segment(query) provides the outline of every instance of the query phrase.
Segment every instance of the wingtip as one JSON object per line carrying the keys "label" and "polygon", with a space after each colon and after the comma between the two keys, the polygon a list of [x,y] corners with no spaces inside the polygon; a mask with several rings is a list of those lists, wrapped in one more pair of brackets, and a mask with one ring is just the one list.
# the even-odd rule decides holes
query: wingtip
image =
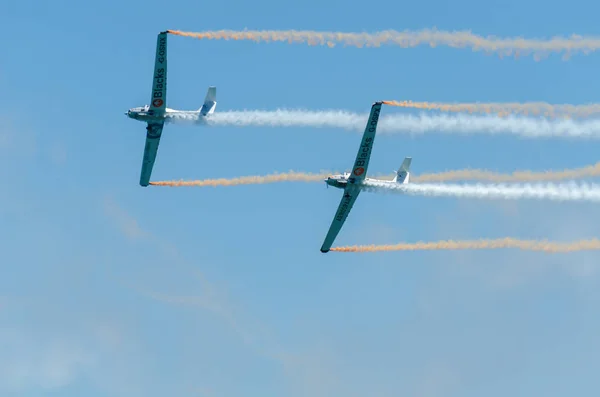
{"label": "wingtip", "polygon": [[326,253],[329,252],[329,249],[325,250],[324,249],[320,249],[320,250],[322,253]]}

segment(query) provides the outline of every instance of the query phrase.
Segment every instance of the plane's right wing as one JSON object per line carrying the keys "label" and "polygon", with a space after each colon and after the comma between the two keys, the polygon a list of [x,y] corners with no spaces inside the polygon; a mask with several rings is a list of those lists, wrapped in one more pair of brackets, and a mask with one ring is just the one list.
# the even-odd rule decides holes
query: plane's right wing
{"label": "plane's right wing", "polygon": [[348,180],[351,184],[359,183],[363,181],[366,176],[376,132],[379,116],[381,110],[382,102],[375,102],[372,106],[368,121],[366,126],[360,146],[357,153],[351,174]]}
{"label": "plane's right wing", "polygon": [[152,94],[150,102],[150,112],[152,112],[156,115],[160,115],[164,114],[166,110],[167,80],[167,32],[162,32],[158,34],[157,40],[153,81]]}
{"label": "plane's right wing", "polygon": [[155,161],[163,128],[164,124],[162,123],[155,123],[151,124],[149,123],[147,127],[147,132],[140,178],[140,186],[148,186]]}
{"label": "plane's right wing", "polygon": [[357,187],[351,185],[346,187],[340,203],[336,212],[336,214],[331,224],[328,232],[321,248],[321,252],[325,253],[329,251],[332,245],[343,225],[361,190]]}

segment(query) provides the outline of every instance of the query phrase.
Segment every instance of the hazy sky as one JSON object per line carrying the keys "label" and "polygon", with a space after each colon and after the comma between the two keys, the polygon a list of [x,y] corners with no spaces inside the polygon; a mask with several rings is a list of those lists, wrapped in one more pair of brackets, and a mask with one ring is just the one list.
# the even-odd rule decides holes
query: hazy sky
{"label": "hazy sky", "polygon": [[[3,50],[0,59],[0,175],[4,183],[0,193],[0,396],[132,396],[284,396],[545,397],[599,394],[600,339],[598,254],[549,255],[508,250],[469,252],[400,252],[369,254],[319,253],[319,249],[343,193],[319,183],[291,183],[220,188],[139,187],[145,127],[122,113],[149,102],[156,36],[163,29],[305,29],[373,32],[386,29],[468,29],[483,35],[539,37],[597,33],[598,2],[494,1],[349,2],[320,0],[289,3],[271,1],[53,1],[9,0],[2,3]],[[381,47],[368,49],[200,40],[169,36],[168,107],[197,110],[210,84],[218,86],[217,111],[278,108],[339,109],[368,113],[371,103],[383,99],[442,101],[541,101],[578,104],[598,101],[600,61],[598,53],[565,61],[555,55],[544,61],[504,59],[466,49]],[[600,210],[592,204],[409,197],[363,193],[338,237],[337,245],[506,237],[571,240],[598,236]],[[254,175],[291,170],[313,172],[350,169],[361,134],[339,129],[202,127],[170,125],[165,128],[152,180],[197,179]],[[506,136],[421,135],[378,135],[368,172],[390,174],[410,155],[414,174],[472,167],[504,172],[578,167],[598,162],[596,143],[580,140],[529,140]],[[409,110],[385,107],[389,115]]]}

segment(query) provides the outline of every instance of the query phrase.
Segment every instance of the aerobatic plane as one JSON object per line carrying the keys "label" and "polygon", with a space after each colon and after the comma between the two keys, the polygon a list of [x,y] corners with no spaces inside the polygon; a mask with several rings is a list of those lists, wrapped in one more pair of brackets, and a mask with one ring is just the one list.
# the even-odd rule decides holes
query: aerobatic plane
{"label": "aerobatic plane", "polygon": [[214,112],[216,105],[216,87],[209,87],[203,104],[198,110],[184,111],[171,109],[166,107],[167,87],[167,31],[158,34],[155,59],[152,93],[149,105],[130,109],[125,115],[133,119],[147,123],[147,131],[140,180],[140,186],[148,186],[155,161],[164,125],[176,118],[181,118],[189,120],[194,120],[202,124],[206,117]]}
{"label": "aerobatic plane", "polygon": [[366,178],[370,158],[375,137],[379,116],[381,110],[382,102],[377,102],[372,105],[370,114],[356,158],[351,172],[347,173],[329,176],[325,181],[328,186],[344,189],[344,193],[328,232],[320,250],[323,253],[327,253],[331,247],[343,225],[361,190],[365,183],[372,181],[379,183],[400,184],[408,184],[410,173],[409,169],[412,161],[412,157],[406,157],[399,169],[395,172],[396,176],[391,181]]}

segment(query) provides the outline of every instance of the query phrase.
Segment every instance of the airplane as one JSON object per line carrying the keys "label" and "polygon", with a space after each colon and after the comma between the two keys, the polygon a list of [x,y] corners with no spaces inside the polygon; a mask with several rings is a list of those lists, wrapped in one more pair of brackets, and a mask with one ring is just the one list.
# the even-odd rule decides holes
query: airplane
{"label": "airplane", "polygon": [[140,185],[144,187],[148,186],[155,161],[164,124],[172,121],[177,118],[181,118],[189,120],[194,120],[201,124],[205,122],[206,117],[214,112],[216,107],[216,87],[209,86],[203,105],[196,111],[184,111],[171,109],[166,107],[167,85],[167,31],[158,33],[157,41],[152,91],[150,105],[132,108],[124,114],[133,119],[147,123],[147,132],[140,178]]}
{"label": "airplane", "polygon": [[379,116],[383,102],[375,102],[372,106],[370,114],[354,164],[352,171],[330,176],[324,180],[328,186],[344,189],[344,193],[333,220],[320,250],[323,253],[328,253],[331,247],[343,225],[361,190],[362,186],[370,181],[387,184],[408,184],[410,176],[410,166],[412,161],[412,157],[405,157],[399,169],[395,171],[396,175],[392,181],[366,178],[369,162],[375,137]]}

